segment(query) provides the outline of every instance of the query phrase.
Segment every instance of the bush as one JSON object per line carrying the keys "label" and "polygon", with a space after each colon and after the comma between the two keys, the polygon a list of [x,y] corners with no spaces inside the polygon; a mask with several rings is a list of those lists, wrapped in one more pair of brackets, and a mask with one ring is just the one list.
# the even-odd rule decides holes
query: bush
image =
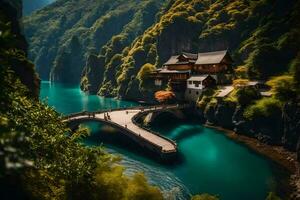
{"label": "bush", "polygon": [[260,98],[260,95],[258,91],[253,87],[246,87],[238,89],[235,95],[239,104],[243,106],[245,105],[249,105],[253,100],[256,100]]}
{"label": "bush", "polygon": [[263,117],[271,117],[269,116],[280,114],[282,106],[280,101],[274,98],[264,98],[255,102],[255,104],[249,106],[245,109],[244,113],[244,117],[251,120],[256,118]]}
{"label": "bush", "polygon": [[294,80],[292,76],[286,75],[281,75],[283,76],[278,76],[273,78],[267,82],[267,86],[268,84],[271,88],[271,92],[275,95],[275,97],[282,101],[287,101],[295,97]]}
{"label": "bush", "polygon": [[266,200],[282,200],[272,192],[270,192],[267,197]]}
{"label": "bush", "polygon": [[143,65],[138,73],[137,78],[141,81],[143,81],[148,78],[150,73],[154,71],[156,69],[155,66],[149,63],[145,63],[147,64]]}
{"label": "bush", "polygon": [[174,102],[176,98],[175,94],[173,92],[169,91],[159,91],[155,93],[155,98],[158,102],[163,103],[167,103]]}
{"label": "bush", "polygon": [[240,66],[235,69],[235,75],[238,76],[236,77],[240,79],[244,79],[248,78],[248,68],[245,66]]}
{"label": "bush", "polygon": [[247,79],[237,79],[233,81],[233,86],[235,87],[239,87],[248,85],[250,81]]}
{"label": "bush", "polygon": [[218,200],[220,199],[216,196],[207,194],[203,194],[199,195],[196,195],[191,198],[191,200]]}

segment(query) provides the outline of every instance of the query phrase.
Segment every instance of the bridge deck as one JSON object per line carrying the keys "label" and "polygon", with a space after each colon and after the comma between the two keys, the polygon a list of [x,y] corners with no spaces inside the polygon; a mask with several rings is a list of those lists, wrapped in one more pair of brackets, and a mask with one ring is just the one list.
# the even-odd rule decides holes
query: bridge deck
{"label": "bridge deck", "polygon": [[[136,125],[132,120],[134,116],[140,112],[141,112],[141,109],[130,109],[130,108],[126,110],[120,110],[109,112],[110,117],[111,119],[106,121],[111,122],[112,122],[121,126],[137,135],[137,136],[146,140],[149,142],[154,144],[160,147],[162,152],[176,152],[177,148],[176,143],[173,142],[159,135],[153,133]],[[86,113],[81,115],[68,117],[70,118],[64,121],[71,121],[83,119],[90,119],[94,117],[88,114],[90,113]],[[153,108],[147,109],[143,109],[142,111],[160,110],[165,109],[175,108],[177,106],[169,107],[156,107],[154,110]],[[94,119],[98,120],[105,121],[104,113],[96,113]]]}

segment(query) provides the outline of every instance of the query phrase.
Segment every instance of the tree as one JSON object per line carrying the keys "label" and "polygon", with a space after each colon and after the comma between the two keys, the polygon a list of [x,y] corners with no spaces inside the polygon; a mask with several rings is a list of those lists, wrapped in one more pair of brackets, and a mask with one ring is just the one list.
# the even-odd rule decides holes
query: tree
{"label": "tree", "polygon": [[174,102],[176,98],[175,94],[171,91],[159,91],[155,93],[155,98],[158,102],[163,103],[169,103]]}
{"label": "tree", "polygon": [[277,196],[272,192],[270,192],[267,197],[266,200],[280,200],[282,199]]}
{"label": "tree", "polygon": [[220,199],[216,196],[208,194],[203,194],[199,195],[196,195],[191,198],[191,200],[218,200]]}
{"label": "tree", "polygon": [[149,63],[147,63],[143,65],[137,75],[138,80],[139,78],[140,84],[140,88],[145,88],[147,86],[146,83],[147,79],[148,79],[150,74],[156,69],[155,66]]}
{"label": "tree", "polygon": [[283,76],[278,76],[273,78],[267,82],[267,86],[268,84],[271,88],[271,91],[275,96],[278,99],[282,101],[287,101],[295,97],[296,93],[295,94],[294,80],[292,76],[288,75],[281,75]]}
{"label": "tree", "polygon": [[243,106],[250,104],[253,100],[255,100],[259,99],[260,95],[256,88],[252,87],[244,87],[239,89],[238,89],[236,93],[236,97],[239,104]]}

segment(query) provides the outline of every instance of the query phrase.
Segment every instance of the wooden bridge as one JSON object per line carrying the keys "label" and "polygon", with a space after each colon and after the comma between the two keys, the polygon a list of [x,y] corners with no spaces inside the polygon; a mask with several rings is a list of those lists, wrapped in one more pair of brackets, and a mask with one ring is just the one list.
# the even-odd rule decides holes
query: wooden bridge
{"label": "wooden bridge", "polygon": [[144,127],[137,123],[137,119],[142,115],[146,113],[163,111],[167,110],[188,108],[188,105],[168,105],[164,106],[157,106],[141,107],[143,106],[129,108],[125,108],[109,110],[104,110],[97,112],[86,112],[86,111],[69,115],[64,118],[63,122],[69,123],[74,123],[74,122],[78,124],[87,121],[99,121],[108,124],[113,127],[116,128],[129,137],[135,141],[141,146],[146,148],[151,151],[158,153],[162,156],[166,156],[173,155],[177,152],[177,145],[174,141],[163,136],[155,132]]}

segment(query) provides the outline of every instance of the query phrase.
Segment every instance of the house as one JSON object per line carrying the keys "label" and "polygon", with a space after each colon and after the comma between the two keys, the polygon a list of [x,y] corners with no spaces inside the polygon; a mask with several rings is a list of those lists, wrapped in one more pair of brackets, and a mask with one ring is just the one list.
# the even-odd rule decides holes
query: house
{"label": "house", "polygon": [[162,68],[158,69],[154,72],[153,72],[151,76],[155,79],[155,85],[159,87],[165,84],[169,83],[174,91],[184,91],[186,88],[186,80],[190,77],[191,71],[199,55],[195,54],[187,53],[183,52],[181,55],[171,56],[169,60],[165,63],[164,64]]}
{"label": "house", "polygon": [[188,101],[197,101],[197,100],[201,95],[204,90],[205,89],[216,85],[216,79],[210,75],[200,75],[196,76],[192,76],[188,79],[187,80],[187,88],[185,92],[185,99]]}
{"label": "house", "polygon": [[183,94],[187,97],[193,96],[192,93],[197,96],[197,93],[201,94],[203,89],[215,84],[225,84],[232,79],[227,75],[231,75],[233,70],[232,65],[233,61],[229,54],[227,50],[223,51],[205,52],[196,54],[183,52],[179,55],[171,56],[167,62],[163,64],[162,68],[158,69],[152,73],[150,77],[154,79],[155,86],[160,87],[169,84],[174,92],[177,92]]}
{"label": "house", "polygon": [[171,58],[163,65],[164,67],[165,68],[169,70],[176,70],[181,71],[192,70],[193,67],[198,57],[198,54],[195,54],[183,52],[181,55],[171,56]]}
{"label": "house", "polygon": [[199,53],[196,61],[194,65],[192,70],[193,74],[207,74],[214,75],[214,76],[219,84],[223,84],[227,82],[225,79],[224,75],[227,74],[232,74],[233,71],[232,66],[233,61],[227,50],[223,50],[225,51],[217,51],[213,52]]}

